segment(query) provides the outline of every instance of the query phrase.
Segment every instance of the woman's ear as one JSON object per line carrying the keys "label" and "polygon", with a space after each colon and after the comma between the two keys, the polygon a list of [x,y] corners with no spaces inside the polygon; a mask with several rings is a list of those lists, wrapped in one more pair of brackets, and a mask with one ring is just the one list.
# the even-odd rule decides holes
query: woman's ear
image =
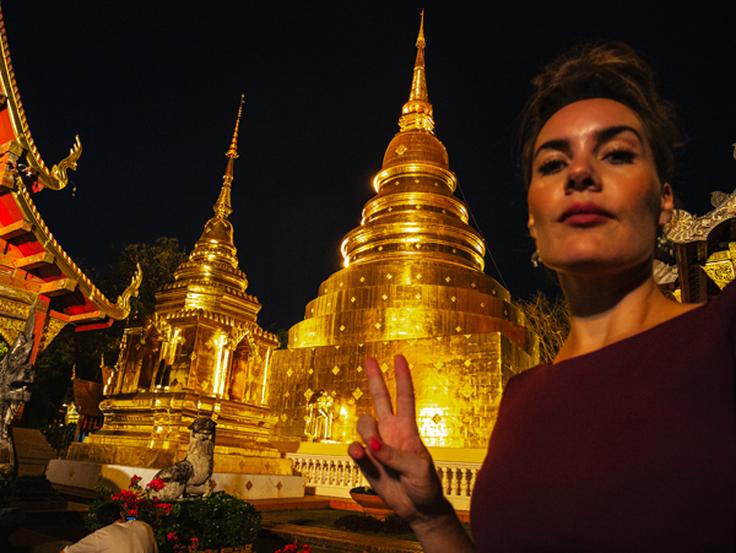
{"label": "woman's ear", "polygon": [[674,207],[674,194],[671,185],[667,182],[662,184],[660,207],[659,225],[666,225],[672,215]]}
{"label": "woman's ear", "polygon": [[534,220],[533,216],[529,213],[527,227],[528,225],[530,235],[531,237],[536,238],[536,230],[534,226]]}

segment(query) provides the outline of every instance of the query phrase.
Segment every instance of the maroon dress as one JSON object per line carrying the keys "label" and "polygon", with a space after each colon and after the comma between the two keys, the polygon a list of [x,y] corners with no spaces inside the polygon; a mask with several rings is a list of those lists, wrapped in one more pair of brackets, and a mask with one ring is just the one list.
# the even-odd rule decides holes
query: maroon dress
{"label": "maroon dress", "polygon": [[512,378],[506,387],[486,457],[475,485],[471,507],[472,529],[478,552],[675,552],[736,551],[736,281],[705,304],[640,333],[584,355],[565,360],[553,365],[540,365]]}

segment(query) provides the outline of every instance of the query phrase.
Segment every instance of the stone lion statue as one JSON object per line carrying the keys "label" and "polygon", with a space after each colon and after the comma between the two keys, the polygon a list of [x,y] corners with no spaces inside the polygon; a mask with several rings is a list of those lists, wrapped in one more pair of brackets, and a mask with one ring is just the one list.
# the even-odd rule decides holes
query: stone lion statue
{"label": "stone lion statue", "polygon": [[188,427],[190,431],[190,441],[185,459],[162,469],[154,476],[154,480],[158,479],[162,481],[164,485],[156,495],[163,500],[172,500],[188,496],[200,496],[211,492],[211,476],[213,471],[214,459],[215,431],[216,423],[210,418],[203,417],[197,419]]}

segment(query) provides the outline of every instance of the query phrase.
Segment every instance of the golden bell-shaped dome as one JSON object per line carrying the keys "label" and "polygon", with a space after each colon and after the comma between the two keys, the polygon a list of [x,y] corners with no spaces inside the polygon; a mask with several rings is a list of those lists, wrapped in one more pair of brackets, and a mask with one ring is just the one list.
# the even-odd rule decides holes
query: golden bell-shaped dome
{"label": "golden bell-shaped dome", "polygon": [[409,162],[415,162],[436,165],[445,169],[449,168],[449,160],[447,151],[443,144],[432,132],[420,130],[398,132],[390,142],[384,155],[382,168],[386,169]]}

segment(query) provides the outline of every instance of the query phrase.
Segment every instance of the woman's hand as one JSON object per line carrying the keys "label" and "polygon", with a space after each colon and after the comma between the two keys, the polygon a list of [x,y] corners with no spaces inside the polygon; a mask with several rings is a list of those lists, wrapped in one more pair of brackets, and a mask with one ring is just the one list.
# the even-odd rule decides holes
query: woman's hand
{"label": "woman's hand", "polygon": [[421,440],[417,427],[414,394],[411,376],[406,359],[400,354],[394,358],[396,381],[396,411],[392,407],[391,400],[382,374],[375,359],[367,358],[365,368],[377,418],[366,415],[359,417],[358,430],[367,448],[354,441],[347,451],[359,466],[372,487],[391,509],[413,526],[431,524],[432,520],[454,512],[450,504],[443,496],[442,487],[429,452]]}

